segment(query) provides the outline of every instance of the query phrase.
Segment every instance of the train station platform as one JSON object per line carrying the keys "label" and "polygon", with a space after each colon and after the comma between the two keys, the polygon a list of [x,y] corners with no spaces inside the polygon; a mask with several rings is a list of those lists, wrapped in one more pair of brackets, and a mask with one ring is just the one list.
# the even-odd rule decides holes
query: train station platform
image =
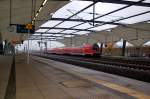
{"label": "train station platform", "polygon": [[9,82],[9,79],[11,71],[12,61],[12,57],[10,56],[4,56],[0,55],[0,99],[4,99],[6,94],[8,82]]}
{"label": "train station platform", "polygon": [[30,56],[30,64],[26,64],[26,56],[22,55],[18,55],[17,57],[16,55],[16,98],[19,99],[150,99],[150,83],[135,80],[123,77],[105,73],[93,70],[87,69],[64,63],[51,60],[35,56]]}

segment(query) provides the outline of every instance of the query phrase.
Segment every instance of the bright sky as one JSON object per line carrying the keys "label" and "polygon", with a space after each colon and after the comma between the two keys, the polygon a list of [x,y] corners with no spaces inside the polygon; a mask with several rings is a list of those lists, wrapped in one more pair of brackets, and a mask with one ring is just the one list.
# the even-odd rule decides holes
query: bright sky
{"label": "bright sky", "polygon": [[[47,47],[49,48],[62,47],[65,45],[59,42],[53,41],[47,41]],[[30,50],[40,50],[40,48],[38,42],[40,40],[36,40],[32,41],[34,40],[31,41],[30,39],[29,43],[30,47]],[[23,41],[25,42],[20,46],[18,46],[18,49],[21,51],[23,51],[25,46],[27,49],[28,42],[27,41]],[[45,48],[45,46],[46,45],[42,44],[42,48]],[[17,48],[17,47],[16,46],[16,48]]]}

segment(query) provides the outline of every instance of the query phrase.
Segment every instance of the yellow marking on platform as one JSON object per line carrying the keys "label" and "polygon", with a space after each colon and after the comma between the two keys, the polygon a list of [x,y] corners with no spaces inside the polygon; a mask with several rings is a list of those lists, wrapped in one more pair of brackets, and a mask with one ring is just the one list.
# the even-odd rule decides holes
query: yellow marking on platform
{"label": "yellow marking on platform", "polygon": [[[129,88],[119,85],[105,81],[101,80],[88,76],[84,76],[84,78],[85,78],[96,83],[104,86],[112,89],[118,91],[122,93],[129,94],[127,95],[132,96],[138,99],[150,99],[150,95],[147,95],[143,93]],[[82,76],[83,78],[83,75],[79,75]]]}

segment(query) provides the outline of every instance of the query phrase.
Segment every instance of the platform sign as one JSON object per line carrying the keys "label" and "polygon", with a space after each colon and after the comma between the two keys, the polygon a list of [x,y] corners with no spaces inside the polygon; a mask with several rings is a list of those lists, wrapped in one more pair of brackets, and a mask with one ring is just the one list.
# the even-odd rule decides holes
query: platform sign
{"label": "platform sign", "polygon": [[29,23],[29,24],[26,25],[26,28],[32,30],[33,29],[33,25]]}
{"label": "platform sign", "polygon": [[28,25],[22,25],[18,24],[16,25],[17,27],[17,33],[28,33],[28,29],[29,29],[29,33],[32,34],[34,34],[35,30],[35,26],[31,25],[32,24]]}

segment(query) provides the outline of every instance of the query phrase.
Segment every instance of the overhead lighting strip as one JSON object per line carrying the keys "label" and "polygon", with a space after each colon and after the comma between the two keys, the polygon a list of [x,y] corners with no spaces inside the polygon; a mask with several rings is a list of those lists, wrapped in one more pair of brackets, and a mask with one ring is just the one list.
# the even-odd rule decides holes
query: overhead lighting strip
{"label": "overhead lighting strip", "polygon": [[32,23],[33,25],[35,21],[42,9],[48,0],[44,0],[38,11],[37,11],[35,16],[34,17],[32,21]]}

